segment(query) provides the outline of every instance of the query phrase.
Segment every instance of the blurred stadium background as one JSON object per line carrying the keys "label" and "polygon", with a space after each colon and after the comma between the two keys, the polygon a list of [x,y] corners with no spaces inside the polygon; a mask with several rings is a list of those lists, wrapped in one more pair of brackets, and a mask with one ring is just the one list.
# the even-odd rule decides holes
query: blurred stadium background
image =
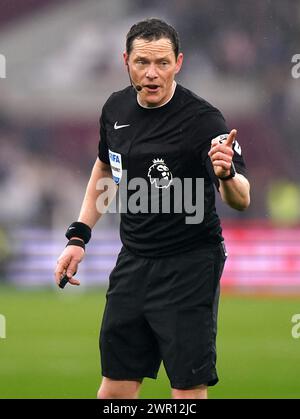
{"label": "blurred stadium background", "polygon": [[[0,78],[0,312],[6,319],[6,339],[0,338],[0,397],[94,397],[100,379],[97,338],[104,302],[108,276],[120,247],[117,216],[109,214],[100,221],[95,231],[85,259],[80,268],[81,287],[61,292],[54,287],[53,271],[57,258],[65,244],[64,233],[67,225],[77,217],[84,191],[97,152],[100,110],[110,93],[129,85],[122,57],[127,31],[134,22],[152,16],[164,18],[178,28],[186,61],[177,80],[221,109],[230,127],[236,127],[247,163],[252,187],[252,205],[245,213],[238,213],[218,202],[218,209],[223,221],[224,234],[230,256],[223,277],[223,296],[220,308],[219,357],[220,384],[211,391],[211,397],[300,397],[300,340],[292,339],[292,315],[300,312],[300,186],[299,182],[300,80],[292,77],[292,57],[300,51],[300,3],[296,0],[256,0],[241,2],[230,0],[175,0],[171,1],[119,0],[0,0],[0,54],[6,58],[6,78]],[[169,397],[168,382],[162,368],[159,382],[146,381],[142,397]]]}

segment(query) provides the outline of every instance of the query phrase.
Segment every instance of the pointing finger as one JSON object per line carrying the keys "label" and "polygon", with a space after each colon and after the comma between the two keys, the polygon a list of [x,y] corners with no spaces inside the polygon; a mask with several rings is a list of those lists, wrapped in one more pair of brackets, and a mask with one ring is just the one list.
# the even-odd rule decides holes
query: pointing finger
{"label": "pointing finger", "polygon": [[226,145],[231,146],[232,146],[233,143],[235,139],[237,134],[237,130],[236,129],[232,129],[225,142]]}

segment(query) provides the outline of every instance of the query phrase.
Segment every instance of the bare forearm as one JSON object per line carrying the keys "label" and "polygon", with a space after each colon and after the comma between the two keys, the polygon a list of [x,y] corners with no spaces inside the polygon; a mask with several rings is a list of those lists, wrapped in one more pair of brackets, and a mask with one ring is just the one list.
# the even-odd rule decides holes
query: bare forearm
{"label": "bare forearm", "polygon": [[[112,178],[110,167],[101,162],[98,158],[94,165],[89,182],[88,183],[86,191],[81,208],[79,216],[78,221],[82,222],[93,228],[104,212],[97,204],[100,195],[106,192],[101,186],[101,182],[106,179],[111,180]],[[110,195],[109,203],[112,199],[116,191],[116,188],[110,188]]]}
{"label": "bare forearm", "polygon": [[237,174],[233,178],[226,181],[220,181],[220,194],[223,201],[233,208],[241,211],[246,209],[250,204],[250,186],[248,181],[243,175]]}

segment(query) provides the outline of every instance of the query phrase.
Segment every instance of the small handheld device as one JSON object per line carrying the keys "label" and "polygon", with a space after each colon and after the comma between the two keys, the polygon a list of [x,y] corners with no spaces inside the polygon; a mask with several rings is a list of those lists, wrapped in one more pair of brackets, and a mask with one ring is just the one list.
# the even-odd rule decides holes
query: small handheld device
{"label": "small handheld device", "polygon": [[68,279],[67,275],[64,275],[61,279],[59,285],[59,286],[62,290],[69,281],[69,277]]}

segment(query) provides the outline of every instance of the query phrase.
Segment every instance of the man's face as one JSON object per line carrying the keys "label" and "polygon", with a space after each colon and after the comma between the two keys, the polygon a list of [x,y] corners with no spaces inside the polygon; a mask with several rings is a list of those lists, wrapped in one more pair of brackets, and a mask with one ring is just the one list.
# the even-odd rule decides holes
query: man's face
{"label": "man's face", "polygon": [[124,56],[125,64],[128,65],[131,77],[134,85],[140,85],[143,89],[139,92],[140,104],[150,107],[159,106],[166,102],[172,96],[173,90],[172,88],[175,75],[180,71],[183,59],[183,53],[179,54],[177,60],[176,59],[171,41],[165,37],[158,40],[149,41],[142,39],[134,39],[132,46],[132,50],[129,56],[125,51]]}

